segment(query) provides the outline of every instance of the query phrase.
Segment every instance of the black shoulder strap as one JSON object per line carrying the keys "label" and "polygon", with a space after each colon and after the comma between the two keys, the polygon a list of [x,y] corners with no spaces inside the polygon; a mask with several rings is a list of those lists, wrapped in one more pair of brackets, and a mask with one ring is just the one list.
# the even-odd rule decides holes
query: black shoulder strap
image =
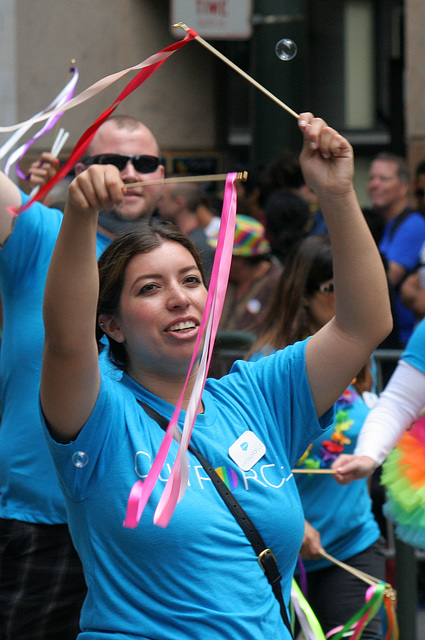
{"label": "black shoulder strap", "polygon": [[[211,465],[200,452],[196,450],[189,444],[189,451],[197,458],[208,475],[228,508],[241,527],[256,553],[258,562],[265,574],[279,603],[282,618],[292,638],[292,632],[285,604],[283,600],[281,585],[281,575],[278,568],[274,554],[265,544],[260,534],[242,507]],[[168,422],[164,417],[151,407],[142,402],[138,401],[150,417],[158,423],[161,428],[165,430],[167,428]]]}

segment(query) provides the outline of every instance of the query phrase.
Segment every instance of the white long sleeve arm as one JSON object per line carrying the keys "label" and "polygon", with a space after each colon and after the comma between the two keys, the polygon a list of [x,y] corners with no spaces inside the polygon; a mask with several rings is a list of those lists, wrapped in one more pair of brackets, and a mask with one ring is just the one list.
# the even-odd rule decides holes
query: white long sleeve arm
{"label": "white long sleeve arm", "polygon": [[400,360],[389,382],[366,419],[359,435],[357,444],[354,454],[372,458],[378,466],[383,462],[405,431],[417,417],[419,412],[425,405],[425,374],[404,361]]}

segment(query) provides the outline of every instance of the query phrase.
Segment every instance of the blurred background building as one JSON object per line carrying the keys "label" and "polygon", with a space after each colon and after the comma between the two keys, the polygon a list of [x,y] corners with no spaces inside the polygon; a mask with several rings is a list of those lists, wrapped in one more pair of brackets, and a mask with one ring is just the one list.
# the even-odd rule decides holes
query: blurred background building
{"label": "blurred background building", "polygon": [[[368,205],[365,184],[370,158],[382,149],[405,155],[413,169],[425,156],[425,83],[424,46],[425,2],[421,0],[59,0],[0,0],[0,126],[22,121],[45,107],[65,84],[72,58],[76,60],[80,75],[78,93],[102,77],[132,66],[184,35],[184,31],[171,26],[176,19],[189,25],[223,54],[298,113],[305,110],[313,111],[345,134],[356,148],[356,183],[361,204]],[[209,172],[232,170],[268,162],[283,148],[299,149],[301,138],[294,118],[195,40],[176,53],[141,87],[121,104],[117,113],[127,113],[142,119],[157,134],[169,171]],[[69,153],[82,133],[116,97],[133,73],[81,106],[64,115],[60,124],[71,133],[62,155]],[[293,60],[282,61],[275,55],[275,44],[283,38],[293,39],[299,51]],[[53,142],[47,135],[29,152],[27,162]]]}

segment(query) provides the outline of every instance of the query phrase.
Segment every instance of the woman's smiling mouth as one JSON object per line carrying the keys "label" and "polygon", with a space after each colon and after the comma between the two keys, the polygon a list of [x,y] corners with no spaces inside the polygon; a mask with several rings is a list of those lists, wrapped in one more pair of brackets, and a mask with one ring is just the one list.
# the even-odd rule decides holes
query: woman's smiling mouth
{"label": "woman's smiling mouth", "polygon": [[196,325],[194,321],[184,321],[176,323],[170,326],[166,331],[171,332],[186,332],[191,331],[196,328]]}

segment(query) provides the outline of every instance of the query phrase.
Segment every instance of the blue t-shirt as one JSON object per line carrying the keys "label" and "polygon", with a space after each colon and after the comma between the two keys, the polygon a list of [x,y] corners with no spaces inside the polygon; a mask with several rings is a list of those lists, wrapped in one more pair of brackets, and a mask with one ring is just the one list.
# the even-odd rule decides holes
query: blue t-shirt
{"label": "blue t-shirt", "polygon": [[[322,546],[331,555],[343,561],[365,550],[380,537],[380,531],[372,511],[372,506],[366,478],[343,486],[338,486],[331,475],[295,474],[306,519],[320,533]],[[343,453],[353,454],[360,430],[374,400],[374,394],[359,395],[354,387],[350,385],[335,405],[335,419],[331,430],[315,439],[295,468],[329,468],[335,459]],[[323,558],[315,560],[303,560],[306,571],[312,571],[331,565],[329,561]]]}
{"label": "blue t-shirt", "polygon": [[[295,475],[306,520],[320,533],[322,546],[331,555],[342,561],[347,559],[365,550],[380,537],[379,527],[374,517],[366,478],[343,486],[337,485],[332,475],[304,474]],[[310,469],[329,468],[337,457],[343,453],[352,454],[357,442],[357,438],[366,417],[377,398],[374,393],[365,393],[361,397],[351,384],[335,405],[335,417],[332,428],[314,440],[297,463],[296,468]],[[332,565],[328,560],[320,558],[316,560],[303,560],[306,571],[311,571]],[[251,360],[256,361],[269,351],[267,347],[253,354]],[[376,373],[376,362],[372,359],[372,372]]]}
{"label": "blue t-shirt", "polygon": [[[136,480],[145,478],[165,434],[157,423],[146,415],[138,400],[150,405],[169,420],[175,407],[146,391],[125,375],[121,383],[103,377],[98,399],[92,414],[75,441],[65,445],[56,442],[45,432],[65,496],[72,538],[83,563],[88,592],[82,611],[80,640],[106,640],[111,637],[129,640],[188,640],[215,640],[220,637],[235,640],[287,640],[289,636],[281,617],[278,603],[246,537],[196,458],[189,454],[189,484],[166,529],[153,525],[153,514],[176,455],[177,444],[173,442],[163,470],[139,524],[135,529],[123,528],[123,522],[130,489]],[[203,395],[204,413],[197,417],[191,442],[221,474],[274,553],[283,577],[282,585],[285,602],[289,602],[291,578],[303,535],[303,515],[296,485],[291,469],[310,441],[332,422],[333,408],[319,420],[316,415],[305,370],[305,343],[299,343],[257,363],[237,362],[228,376],[208,380]],[[253,431],[266,447],[265,455],[248,471],[242,471],[229,456],[228,449],[247,429]],[[79,469],[73,465],[72,456],[77,450],[86,453],[87,464]]]}
{"label": "blue t-shirt", "polygon": [[[66,522],[65,507],[53,464],[42,433],[38,400],[44,333],[42,314],[42,304],[46,275],[62,219],[62,211],[48,208],[38,202],[20,215],[12,234],[0,252],[0,284],[3,309],[3,331],[1,343],[1,366],[0,371],[2,416],[0,432],[0,517],[28,522],[54,524]],[[111,241],[98,233],[98,254],[102,252]],[[22,193],[22,204],[26,203],[29,197]]]}
{"label": "blue t-shirt", "polygon": [[[414,271],[419,262],[421,250],[425,240],[425,220],[424,216],[417,212],[411,212],[396,229],[393,236],[392,231],[397,218],[386,224],[379,246],[379,250],[388,262],[396,262],[405,268],[408,273]],[[396,305],[399,336],[401,344],[405,345],[411,334],[416,321],[413,312],[401,303],[399,293],[396,291],[395,301]]]}
{"label": "blue t-shirt", "polygon": [[425,318],[419,322],[407,344],[406,348],[401,357],[401,359],[405,361],[420,371],[425,374]]}

